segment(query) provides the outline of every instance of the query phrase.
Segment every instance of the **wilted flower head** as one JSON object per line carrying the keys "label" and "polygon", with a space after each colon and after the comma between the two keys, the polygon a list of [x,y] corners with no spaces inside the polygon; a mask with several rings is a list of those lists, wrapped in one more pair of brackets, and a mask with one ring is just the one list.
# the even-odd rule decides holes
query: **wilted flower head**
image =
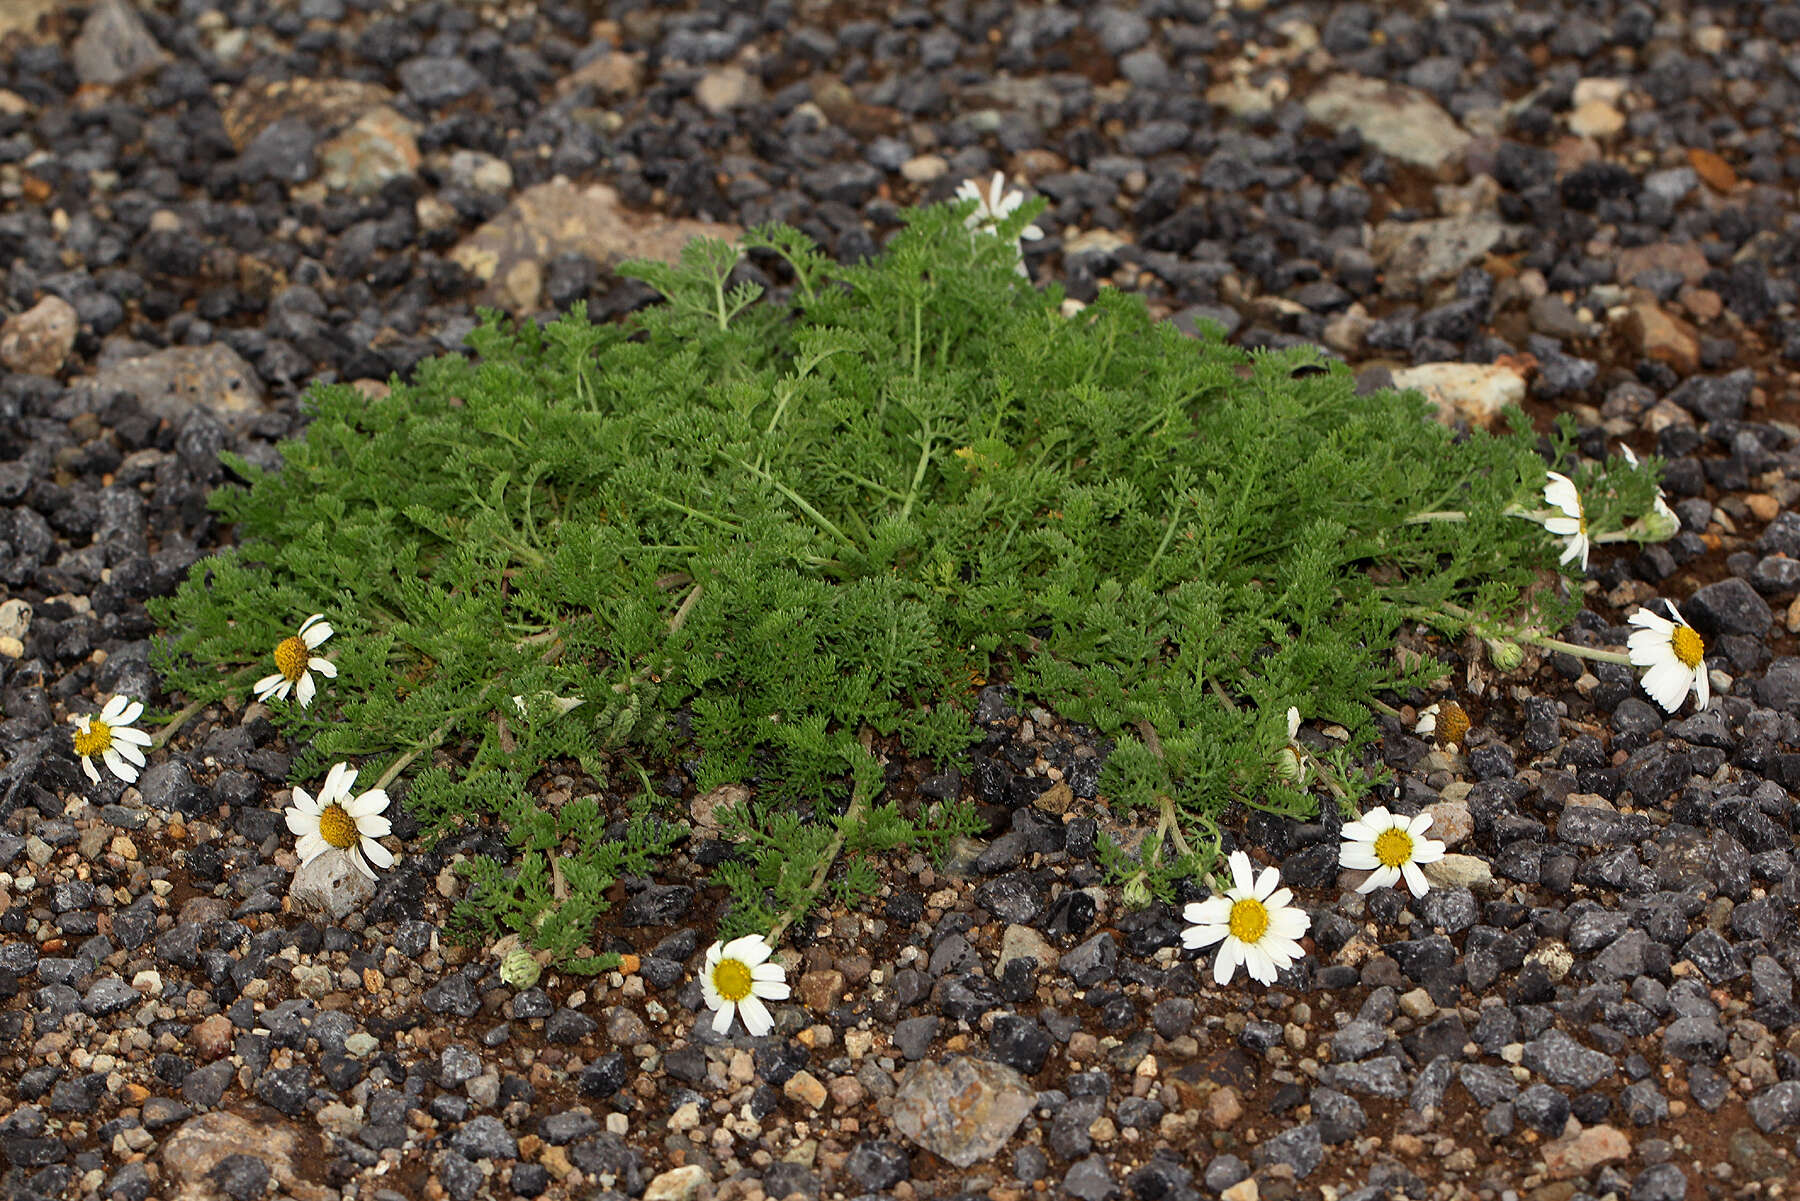
{"label": "wilted flower head", "polygon": [[1587,570],[1590,545],[1585,514],[1580,496],[1574,484],[1568,477],[1556,472],[1547,472],[1548,480],[1544,490],[1544,501],[1562,511],[1563,516],[1550,517],[1543,522],[1547,532],[1567,538],[1566,547],[1558,562],[1564,565],[1578,559],[1583,573]]}

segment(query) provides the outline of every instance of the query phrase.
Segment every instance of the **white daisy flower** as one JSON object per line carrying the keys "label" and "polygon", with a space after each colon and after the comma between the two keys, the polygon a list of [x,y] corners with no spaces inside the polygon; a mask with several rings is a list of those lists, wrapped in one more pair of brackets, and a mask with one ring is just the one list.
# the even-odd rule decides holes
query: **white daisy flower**
{"label": "white daisy flower", "polygon": [[1690,690],[1696,695],[1696,710],[1704,710],[1710,701],[1710,683],[1704,659],[1705,645],[1703,638],[1685,620],[1671,601],[1665,601],[1673,622],[1642,607],[1629,618],[1629,624],[1640,628],[1627,639],[1630,663],[1649,669],[1640,680],[1644,689],[1666,712],[1673,713],[1680,707]]}
{"label": "white daisy flower", "polygon": [[[965,220],[965,226],[969,231],[996,234],[998,225],[1024,203],[1024,194],[1018,190],[1005,191],[1005,175],[996,171],[986,192],[972,179],[963,181],[955,194],[957,199],[976,201],[976,208]],[[1019,235],[1022,241],[1036,241],[1044,236],[1043,230],[1034,224],[1025,227]],[[1027,274],[1022,258],[1016,267],[1021,275]]]}
{"label": "white daisy flower", "polygon": [[1544,490],[1544,498],[1547,503],[1562,511],[1564,516],[1550,517],[1544,521],[1544,527],[1548,532],[1568,539],[1566,547],[1558,563],[1565,565],[1578,558],[1583,572],[1587,571],[1590,546],[1585,515],[1579,494],[1570,478],[1556,472],[1548,472],[1548,481]]}
{"label": "white daisy flower", "polygon": [[114,776],[127,783],[134,783],[146,761],[142,748],[152,745],[152,736],[130,727],[144,712],[144,704],[116,694],[97,715],[78,715],[70,719],[77,727],[73,736],[74,750],[91,782],[98,784],[101,778],[93,760],[99,756]]}
{"label": "white daisy flower", "polygon": [[711,1025],[715,1033],[723,1035],[730,1029],[734,1014],[740,1014],[745,1027],[752,1036],[763,1036],[772,1028],[773,1020],[764,1000],[784,1000],[791,994],[782,965],[771,960],[773,949],[761,934],[749,934],[725,943],[715,941],[706,952],[701,980],[706,1005],[716,1013]]}
{"label": "white daisy flower", "polygon": [[1341,833],[1340,866],[1357,870],[1370,870],[1372,874],[1356,889],[1360,894],[1396,884],[1402,879],[1415,897],[1423,897],[1430,888],[1419,865],[1437,861],[1445,855],[1445,843],[1424,837],[1433,820],[1431,813],[1423,813],[1411,818],[1389,812],[1385,807],[1377,807],[1343,826]]}
{"label": "white daisy flower", "polygon": [[285,701],[292,690],[302,708],[309,705],[317,690],[311,673],[316,672],[327,678],[336,678],[336,665],[310,653],[332,636],[334,631],[321,614],[313,614],[304,621],[296,634],[285,639],[275,647],[274,658],[278,671],[258,681],[253,689],[256,700],[265,701],[272,696]]}
{"label": "white daisy flower", "polygon": [[333,766],[316,798],[297,785],[292,790],[294,804],[284,812],[288,827],[298,838],[297,850],[304,865],[331,849],[347,852],[358,868],[371,879],[375,877],[374,867],[386,868],[392,865],[396,857],[376,840],[391,833],[391,822],[382,814],[390,802],[387,792],[376,788],[353,798],[350,793],[358,772],[341,762]]}
{"label": "white daisy flower", "polygon": [[1305,954],[1298,941],[1310,927],[1310,916],[1292,905],[1292,891],[1279,887],[1279,869],[1270,866],[1257,875],[1248,856],[1240,850],[1228,858],[1234,887],[1205,901],[1187,904],[1183,915],[1191,925],[1182,933],[1185,946],[1198,949],[1224,940],[1214,962],[1214,981],[1221,986],[1228,984],[1241,963],[1250,977],[1265,985],[1273,985],[1278,971],[1290,966]]}

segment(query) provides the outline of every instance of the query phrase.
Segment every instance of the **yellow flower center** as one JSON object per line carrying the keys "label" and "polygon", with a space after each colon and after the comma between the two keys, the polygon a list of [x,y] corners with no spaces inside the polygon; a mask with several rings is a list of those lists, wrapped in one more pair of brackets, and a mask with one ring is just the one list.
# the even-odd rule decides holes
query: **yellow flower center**
{"label": "yellow flower center", "polygon": [[1675,657],[1689,670],[1697,669],[1703,661],[1705,646],[1703,639],[1692,627],[1677,624],[1671,632],[1670,644]]}
{"label": "yellow flower center", "polygon": [[1439,744],[1447,746],[1460,743],[1470,727],[1470,719],[1460,704],[1452,700],[1441,702],[1435,734]]}
{"label": "yellow flower center", "polygon": [[276,665],[282,676],[291,683],[297,683],[305,672],[310,656],[309,649],[303,639],[296,635],[288,637],[277,646],[274,653]]}
{"label": "yellow flower center", "polygon": [[74,748],[78,756],[86,758],[102,753],[111,746],[112,738],[112,728],[104,722],[94,718],[85,730],[78,729],[74,735]]}
{"label": "yellow flower center", "polygon": [[1269,929],[1269,915],[1267,907],[1260,901],[1250,898],[1245,898],[1234,903],[1229,918],[1229,930],[1231,935],[1242,943],[1253,944],[1258,942]]}
{"label": "yellow flower center", "polygon": [[1378,835],[1373,844],[1374,853],[1383,866],[1392,868],[1401,866],[1411,860],[1413,852],[1413,839],[1406,831],[1396,828],[1389,828]]}
{"label": "yellow flower center", "polygon": [[359,833],[356,820],[340,803],[332,802],[321,811],[319,828],[322,838],[333,847],[347,849],[357,844]]}
{"label": "yellow flower center", "polygon": [[741,961],[734,959],[724,959],[713,970],[713,985],[723,999],[733,1002],[739,1002],[751,995],[753,978],[750,968]]}

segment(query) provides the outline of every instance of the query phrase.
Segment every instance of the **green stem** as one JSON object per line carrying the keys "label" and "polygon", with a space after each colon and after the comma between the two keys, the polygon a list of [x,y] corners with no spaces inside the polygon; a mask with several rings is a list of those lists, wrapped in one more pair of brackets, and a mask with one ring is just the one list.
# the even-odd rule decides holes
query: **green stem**
{"label": "green stem", "polygon": [[732,461],[768,483],[828,533],[846,545],[854,547],[855,543],[834,524],[795,491],[766,471],[757,468],[744,460],[729,456]]}
{"label": "green stem", "polygon": [[1446,602],[1439,612],[1416,607],[1407,610],[1410,615],[1429,622],[1436,618],[1448,617],[1461,622],[1479,637],[1520,641],[1545,649],[1599,662],[1633,666],[1628,653],[1588,647],[1555,638],[1529,627],[1510,627],[1483,620],[1467,608]]}
{"label": "green stem", "polygon": [[919,458],[899,515],[902,521],[906,521],[917,498],[930,462],[932,449],[935,435],[929,423],[921,420],[924,428]]}
{"label": "green stem", "polygon": [[159,749],[166,745],[180,729],[210,702],[204,700],[196,700],[191,702],[168,720],[153,738],[148,749],[154,750]]}
{"label": "green stem", "polygon": [[1413,525],[1437,522],[1462,522],[1468,519],[1467,513],[1459,510],[1445,510],[1443,511],[1423,512],[1407,517],[1401,524],[1408,525]]}
{"label": "green stem", "polygon": [[853,825],[862,822],[866,806],[861,785],[854,787],[850,804],[838,822],[833,838],[824,850],[809,882],[803,899],[783,912],[767,933],[766,938],[770,946],[777,945],[781,936],[801,914],[811,909],[824,888],[829,872],[842,851],[849,831]]}

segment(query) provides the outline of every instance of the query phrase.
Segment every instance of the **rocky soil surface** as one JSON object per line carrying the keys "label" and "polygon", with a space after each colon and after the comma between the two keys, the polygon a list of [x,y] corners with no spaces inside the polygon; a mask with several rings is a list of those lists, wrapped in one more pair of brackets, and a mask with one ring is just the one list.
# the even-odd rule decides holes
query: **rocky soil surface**
{"label": "rocky soil surface", "polygon": [[[1796,404],[1800,5],[1149,0],[1140,5],[762,0],[761,5],[333,0],[17,0],[0,7],[0,1130],[0,1195],[21,1198],[779,1198],[1414,1199],[1674,1201],[1785,1196],[1800,1130],[1796,828],[1800,762],[1800,404]],[[1320,345],[1377,383],[1421,386],[1473,421],[1508,401],[1577,418],[1590,456],[1624,443],[1664,456],[1681,534],[1647,551],[1599,550],[1573,640],[1622,647],[1631,608],[1667,596],[1707,635],[1716,701],[1706,713],[1661,714],[1623,669],[1550,655],[1504,677],[1442,645],[1476,725],[1460,754],[1388,728],[1400,811],[1431,808],[1452,853],[1430,895],[1354,894],[1337,868],[1337,824],[1235,814],[1230,838],[1281,869],[1313,916],[1308,958],[1270,989],[1214,987],[1169,905],[1124,911],[1094,861],[1096,832],[1127,820],[1094,795],[1101,748],[997,686],[980,696],[985,738],[966,773],[903,764],[918,789],[979,800],[993,836],[948,867],[897,858],[878,904],[824,915],[784,947],[796,991],[766,1038],[712,1035],[694,976],[722,895],[704,880],[721,847],[696,841],[663,877],[624,889],[602,941],[641,957],[635,972],[506,988],[493,955],[446,937],[457,855],[504,852],[493,838],[419,854],[397,805],[398,866],[341,921],[309,916],[289,893],[297,861],[281,817],[292,750],[254,708],[201,714],[131,787],[89,785],[72,756],[67,719],[120,692],[172,710],[151,669],[145,606],[230,535],[205,508],[225,448],[272,467],[310,380],[379,382],[459,345],[477,306],[624,314],[648,298],[611,272],[621,254],[666,253],[689,234],[787,220],[847,260],[874,252],[909,205],[999,170],[1051,202],[1026,264],[1078,300],[1123,287],[1186,327],[1213,320],[1244,346]]]}

